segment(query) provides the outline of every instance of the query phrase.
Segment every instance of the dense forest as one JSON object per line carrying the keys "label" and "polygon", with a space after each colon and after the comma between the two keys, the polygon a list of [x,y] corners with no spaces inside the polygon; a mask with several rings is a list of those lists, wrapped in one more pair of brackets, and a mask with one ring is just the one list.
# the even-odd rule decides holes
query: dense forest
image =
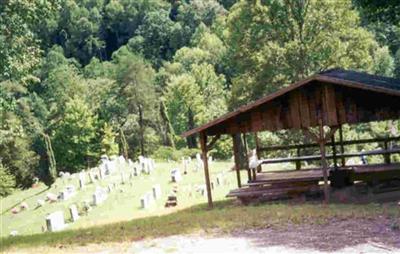
{"label": "dense forest", "polygon": [[[5,195],[16,187],[29,187],[36,177],[50,185],[59,171],[76,172],[96,164],[101,154],[115,155],[122,154],[133,159],[139,154],[163,158],[189,154],[198,146],[196,138],[183,139],[179,135],[184,131],[206,122],[226,112],[284,86],[320,71],[336,67],[400,78],[400,7],[395,0],[382,1],[378,0],[174,0],[1,0],[0,13],[0,194]],[[345,135],[384,135],[381,128],[393,128],[393,123],[362,125]],[[220,141],[212,152],[214,157],[225,159],[230,157],[231,139],[225,138]],[[278,142],[281,134],[265,134],[265,142]]]}

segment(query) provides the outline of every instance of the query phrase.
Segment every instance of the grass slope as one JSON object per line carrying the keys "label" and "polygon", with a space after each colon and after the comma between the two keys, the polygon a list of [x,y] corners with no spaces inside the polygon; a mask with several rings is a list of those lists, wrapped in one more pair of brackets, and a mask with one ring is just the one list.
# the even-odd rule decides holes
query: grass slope
{"label": "grass slope", "polygon": [[[175,163],[171,163],[161,162],[157,163],[156,170],[150,175],[144,175],[136,177],[124,184],[120,184],[121,180],[121,176],[117,173],[93,184],[87,184],[83,190],[79,190],[78,177],[65,182],[61,179],[57,179],[56,183],[49,189],[43,185],[27,190],[19,191],[10,196],[1,199],[0,206],[0,217],[1,227],[0,237],[4,237],[9,235],[11,231],[17,230],[19,235],[28,235],[42,233],[42,227],[45,227],[45,218],[49,213],[60,210],[64,212],[64,218],[69,222],[70,218],[68,207],[72,204],[82,205],[84,200],[92,201],[92,195],[97,186],[105,187],[111,183],[117,183],[117,188],[110,193],[107,200],[98,207],[94,207],[90,213],[86,216],[82,216],[79,220],[73,223],[69,223],[67,229],[76,229],[105,224],[170,213],[191,206],[206,202],[206,197],[195,191],[195,186],[204,183],[204,175],[202,171],[194,172],[194,163],[191,164],[188,175],[183,175],[183,180],[178,183],[178,207],[174,208],[164,208],[164,204],[168,195],[171,191],[174,184],[170,182],[170,170],[174,168],[178,168],[182,165]],[[216,187],[213,193],[214,200],[223,200],[230,189],[235,188],[236,177],[234,172],[228,170],[231,164],[227,162],[214,162],[211,166],[211,179],[215,181],[217,173],[224,173],[227,184]],[[56,194],[70,184],[74,185],[77,189],[78,193],[68,200],[51,204],[47,203],[42,207],[36,208],[38,199],[45,199],[46,194],[49,192]],[[149,208],[145,210],[140,208],[140,197],[145,193],[152,190],[153,184],[160,184],[162,191],[162,198]],[[25,202],[29,205],[29,209],[16,214],[11,213],[10,209],[22,203],[20,202]],[[125,173],[127,179],[129,173]]]}
{"label": "grass slope", "polygon": [[40,246],[48,246],[60,248],[64,246],[86,245],[91,243],[118,242],[134,241],[146,238],[160,237],[181,234],[192,233],[200,231],[207,232],[227,233],[237,230],[253,228],[278,227],[289,224],[299,224],[303,223],[314,224],[323,224],[332,219],[350,219],[354,218],[373,219],[382,216],[389,218],[395,223],[400,216],[400,211],[395,204],[380,205],[376,204],[360,205],[323,205],[319,203],[311,204],[298,204],[284,203],[266,204],[255,206],[242,206],[233,201],[219,201],[213,210],[208,210],[205,204],[199,205],[170,214],[139,219],[123,222],[77,230],[70,230],[54,233],[47,233],[28,236],[22,236],[2,238],[1,251],[8,249],[32,248]]}

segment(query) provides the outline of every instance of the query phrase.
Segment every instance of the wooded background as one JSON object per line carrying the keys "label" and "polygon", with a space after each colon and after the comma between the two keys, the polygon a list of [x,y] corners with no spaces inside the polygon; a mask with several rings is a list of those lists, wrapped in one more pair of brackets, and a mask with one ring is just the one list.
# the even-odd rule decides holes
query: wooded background
{"label": "wooded background", "polygon": [[[193,155],[199,145],[195,136],[184,140],[179,134],[271,92],[318,72],[335,67],[400,78],[400,7],[395,0],[382,1],[378,0],[249,0],[243,1],[225,0],[1,0],[0,8],[0,195],[6,195],[16,187],[30,187],[36,176],[50,185],[59,171],[76,172],[96,164],[101,154],[123,154],[135,159],[140,153],[162,159],[179,159],[183,155]],[[345,137],[353,139],[397,134],[398,121],[357,125],[351,129],[345,126]],[[301,135],[284,131],[275,134],[263,133],[260,139],[266,144],[300,142]],[[231,140],[227,137],[220,139],[210,154],[217,158],[226,159],[231,157]],[[249,137],[250,146],[255,142]]]}

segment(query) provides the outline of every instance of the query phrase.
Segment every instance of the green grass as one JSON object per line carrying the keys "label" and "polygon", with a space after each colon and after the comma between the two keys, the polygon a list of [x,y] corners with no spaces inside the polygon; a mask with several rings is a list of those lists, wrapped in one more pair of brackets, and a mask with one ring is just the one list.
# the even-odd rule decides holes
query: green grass
{"label": "green grass", "polygon": [[[234,200],[228,200],[224,197],[230,189],[236,188],[236,173],[229,170],[231,163],[225,162],[216,162],[211,165],[211,177],[213,181],[218,173],[223,173],[227,183],[223,186],[216,187],[213,192],[213,198],[217,201],[214,209],[208,211],[205,197],[194,191],[195,185],[204,183],[204,175],[202,171],[196,172],[191,168],[188,175],[183,176],[184,180],[178,184],[178,200],[179,204],[177,208],[164,208],[164,203],[174,184],[169,182],[170,169],[181,165],[170,163],[158,163],[156,172],[149,176],[136,177],[127,184],[122,185],[109,195],[108,199],[102,204],[94,209],[86,216],[82,216],[76,223],[70,223],[65,231],[52,233],[41,233],[41,229],[45,224],[45,218],[48,213],[60,210],[64,211],[65,219],[69,220],[68,205],[75,203],[79,205],[84,199],[90,199],[96,185],[105,186],[110,183],[120,181],[120,175],[116,174],[96,184],[87,185],[85,189],[68,201],[47,204],[43,207],[35,209],[37,199],[44,198],[47,192],[57,193],[67,184],[78,186],[78,178],[69,183],[64,183],[59,179],[53,187],[48,191],[44,185],[31,189],[17,192],[10,196],[1,200],[1,243],[0,250],[24,248],[36,248],[40,246],[57,246],[86,245],[92,243],[117,243],[155,237],[189,233],[201,231],[206,232],[229,232],[238,229],[265,227],[277,227],[291,223],[324,223],[333,218],[347,219],[352,218],[375,218],[379,216],[400,217],[400,209],[394,204],[378,205],[374,204],[362,205],[335,205],[323,206],[319,202],[302,204],[288,203],[279,203],[247,206],[243,206]],[[151,190],[151,186],[156,183],[161,184],[163,196],[149,209],[144,210],[139,207],[139,198],[146,192]],[[11,214],[10,209],[23,201],[27,202],[30,208],[16,215]],[[11,230],[17,230],[20,236],[8,237]],[[247,179],[246,172],[243,172],[242,181]]]}
{"label": "green grass", "polygon": [[[178,200],[179,204],[177,208],[163,208],[168,194],[172,191],[173,183],[170,183],[170,170],[181,166],[180,164],[159,162],[156,169],[150,176],[145,175],[137,177],[125,184],[118,187],[111,193],[106,201],[99,206],[94,208],[87,216],[82,216],[76,223],[69,223],[67,229],[78,229],[93,226],[151,216],[160,215],[173,212],[191,206],[206,202],[206,197],[195,191],[195,186],[204,183],[204,176],[203,171],[193,172],[194,165],[192,164],[188,175],[183,175],[183,181],[178,183]],[[87,184],[83,190],[79,190],[77,195],[66,201],[51,204],[47,203],[45,206],[35,209],[38,199],[45,199],[46,193],[50,192],[56,194],[63,189],[69,184],[75,185],[78,190],[78,177],[64,183],[60,178],[49,191],[46,186],[40,185],[36,188],[17,192],[12,195],[2,199],[0,207],[0,216],[1,228],[0,237],[4,237],[9,235],[11,231],[17,230],[19,235],[28,235],[42,233],[42,227],[45,227],[45,218],[49,213],[60,210],[64,212],[64,216],[66,220],[70,219],[68,207],[72,204],[81,205],[84,200],[92,200],[92,194],[97,186],[101,186],[105,187],[110,183],[117,183],[122,182],[118,173],[94,184]],[[236,187],[236,178],[235,173],[228,170],[232,163],[226,162],[214,162],[211,166],[211,180],[215,180],[217,173],[223,173],[227,182],[224,186],[217,186],[213,192],[213,198],[216,200],[224,200],[227,193],[232,189]],[[148,209],[144,210],[140,208],[140,197],[146,192],[151,191],[151,186],[157,183],[161,185],[162,193],[162,198],[158,200],[155,204]],[[17,214],[12,214],[10,209],[18,205],[23,201],[29,205],[28,211],[23,211]],[[242,179],[245,179],[245,171]]]}
{"label": "green grass", "polygon": [[218,201],[214,209],[209,210],[205,204],[195,206],[166,215],[150,217],[123,222],[77,230],[68,230],[60,232],[39,234],[28,236],[7,237],[2,239],[1,249],[5,250],[9,248],[31,248],[42,246],[58,247],[67,246],[85,245],[93,243],[109,243],[133,241],[147,238],[160,237],[172,235],[192,233],[200,231],[208,233],[227,233],[237,230],[252,228],[279,227],[289,224],[299,224],[303,223],[314,224],[323,224],[334,218],[339,219],[352,219],[356,218],[373,219],[382,216],[390,217],[394,220],[400,216],[400,210],[393,204],[379,205],[375,204],[361,205],[323,205],[319,203],[309,204],[302,204],[280,203],[251,206],[243,206],[231,201]]}

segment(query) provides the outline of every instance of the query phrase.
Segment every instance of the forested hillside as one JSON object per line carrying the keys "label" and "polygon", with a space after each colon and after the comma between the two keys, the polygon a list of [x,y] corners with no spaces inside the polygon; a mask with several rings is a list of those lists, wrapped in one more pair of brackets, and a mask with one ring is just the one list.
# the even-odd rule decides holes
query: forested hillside
{"label": "forested hillside", "polygon": [[[0,12],[0,195],[7,195],[14,187],[29,187],[36,177],[50,185],[58,171],[76,172],[96,164],[101,154],[121,154],[133,158],[140,154],[163,158],[189,154],[198,146],[196,138],[183,139],[179,135],[184,131],[206,122],[226,112],[284,86],[320,71],[337,67],[400,78],[400,6],[397,1],[363,0],[242,0],[1,0]],[[392,122],[361,126],[345,135],[379,135],[379,130],[398,127]],[[225,138],[220,141],[212,152],[214,157],[225,159],[230,157],[231,139]],[[279,142],[279,137],[288,133],[265,134],[264,142]]]}

